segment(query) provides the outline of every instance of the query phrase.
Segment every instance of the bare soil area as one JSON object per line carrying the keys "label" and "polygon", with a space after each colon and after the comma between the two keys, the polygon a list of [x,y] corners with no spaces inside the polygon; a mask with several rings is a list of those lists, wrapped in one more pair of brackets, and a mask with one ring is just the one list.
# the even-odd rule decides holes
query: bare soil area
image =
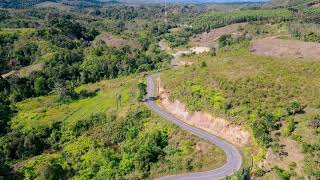
{"label": "bare soil area", "polygon": [[[175,56],[174,57],[174,60],[172,60],[172,63],[176,65],[177,66],[186,66],[194,64],[194,62],[190,61],[184,61],[179,58],[183,55],[196,54],[198,54],[205,53],[210,51],[210,48],[208,47],[194,47],[192,48],[191,48],[187,50],[182,50],[177,52],[171,55]],[[161,43],[160,46],[161,48]]]}
{"label": "bare soil area", "polygon": [[177,66],[188,66],[194,64],[194,62],[190,61],[185,61],[179,60],[178,62],[177,60],[177,64],[176,62]]}
{"label": "bare soil area", "polygon": [[250,51],[256,54],[269,56],[284,57],[296,58],[303,59],[316,59],[320,60],[320,43],[306,42],[304,42],[296,40],[288,40],[280,39],[273,37],[267,37],[269,38],[260,39],[253,42]]}
{"label": "bare soil area", "polygon": [[44,64],[43,63],[39,63],[39,64],[30,65],[22,68],[18,70],[14,70],[7,73],[5,74],[0,75],[4,78],[14,75],[18,76],[19,77],[26,77],[28,76],[33,72],[41,71],[44,67]]}
{"label": "bare soil area", "polygon": [[123,46],[128,44],[128,40],[122,39],[123,38],[118,38],[106,33],[103,37],[102,40],[102,41],[109,45],[113,47],[118,47]]}
{"label": "bare soil area", "polygon": [[318,3],[317,3],[311,6],[311,7],[318,8],[320,7],[320,2]]}
{"label": "bare soil area", "polygon": [[282,138],[279,143],[281,148],[280,147],[280,152],[276,153],[270,148],[268,150],[266,155],[266,159],[259,164],[260,167],[265,170],[269,171],[276,165],[281,168],[285,169],[289,169],[293,171],[299,175],[299,176],[303,175],[303,165],[304,155],[303,155],[301,146],[295,141],[291,139],[287,138]]}
{"label": "bare soil area", "polygon": [[220,37],[223,35],[228,34],[232,34],[230,35],[236,36],[240,35],[239,27],[242,26],[243,26],[247,23],[236,23],[238,24],[233,24],[223,27],[211,30],[210,32],[205,32],[201,34],[196,36],[196,37],[191,39],[189,43],[192,46],[211,46],[209,47],[215,46],[215,41]]}

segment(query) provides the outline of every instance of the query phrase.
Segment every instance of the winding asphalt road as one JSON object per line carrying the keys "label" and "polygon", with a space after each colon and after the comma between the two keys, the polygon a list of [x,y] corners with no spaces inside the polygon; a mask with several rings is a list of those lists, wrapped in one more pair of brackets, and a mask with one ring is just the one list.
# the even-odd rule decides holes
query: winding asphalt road
{"label": "winding asphalt road", "polygon": [[154,95],[155,89],[154,78],[158,77],[160,73],[156,74],[150,75],[147,78],[147,97],[145,103],[150,109],[158,114],[165,119],[175,124],[181,128],[201,138],[202,138],[219,147],[225,152],[227,158],[227,162],[222,167],[208,171],[202,172],[190,173],[167,176],[158,179],[165,180],[212,180],[221,179],[227,176],[231,175],[235,172],[240,169],[242,162],[242,158],[239,152],[234,146],[227,142],[203,130],[196,128],[181,121],[176,118],[168,113],[164,111],[157,106],[154,101]]}

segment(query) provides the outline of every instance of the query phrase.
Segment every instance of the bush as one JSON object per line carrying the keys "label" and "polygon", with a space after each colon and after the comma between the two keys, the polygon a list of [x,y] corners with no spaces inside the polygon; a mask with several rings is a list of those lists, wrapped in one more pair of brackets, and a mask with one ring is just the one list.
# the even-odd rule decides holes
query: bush
{"label": "bush", "polygon": [[284,136],[288,136],[292,134],[291,133],[295,130],[296,126],[296,123],[292,117],[290,117],[286,119],[287,125],[282,131],[284,135]]}
{"label": "bush", "polygon": [[264,121],[268,128],[268,129],[273,130],[278,129],[280,126],[280,122],[279,124],[280,118],[276,116],[271,113],[265,113],[265,115],[263,117]]}
{"label": "bush", "polygon": [[81,134],[85,131],[92,127],[102,123],[106,121],[106,117],[105,114],[101,113],[96,113],[98,114],[92,114],[89,118],[83,119],[77,122],[73,128],[72,131],[73,131],[75,136],[79,136]]}
{"label": "bush", "polygon": [[223,36],[219,37],[218,42],[219,48],[221,48],[231,45],[234,41],[234,40],[230,34],[225,34],[227,35],[221,35]]}
{"label": "bush", "polygon": [[62,180],[66,180],[67,178],[66,174],[67,172],[60,164],[52,162],[47,162],[43,164],[37,169],[36,170],[36,176],[40,179],[48,179],[52,180],[57,179]]}
{"label": "bush", "polygon": [[204,61],[202,61],[200,67],[203,68],[207,67],[207,63]]}
{"label": "bush", "polygon": [[138,98],[138,100],[142,102],[147,94],[147,88],[146,90],[147,87],[145,83],[142,82],[138,84],[139,93]]}
{"label": "bush", "polygon": [[60,103],[68,103],[72,101],[73,100],[78,98],[78,94],[76,93],[72,87],[66,87],[66,85],[58,84],[56,84],[54,91],[54,92],[56,95],[56,101]]}
{"label": "bush", "polygon": [[244,167],[241,171],[236,174],[237,180],[250,180],[251,178],[251,168],[249,167],[245,168]]}
{"label": "bush", "polygon": [[277,166],[273,167],[275,168],[272,168],[276,173],[282,180],[290,180],[291,175],[289,173],[282,169]]}
{"label": "bush", "polygon": [[254,173],[254,176],[259,177],[263,177],[266,173],[263,169],[258,168]]}
{"label": "bush", "polygon": [[266,148],[269,147],[269,144],[272,140],[269,135],[269,133],[268,129],[266,125],[263,121],[257,121],[253,123],[251,129],[252,127],[253,134],[257,143],[261,146]]}
{"label": "bush", "polygon": [[299,101],[293,101],[289,106],[288,108],[287,106],[287,111],[289,115],[292,115],[303,112],[303,107]]}

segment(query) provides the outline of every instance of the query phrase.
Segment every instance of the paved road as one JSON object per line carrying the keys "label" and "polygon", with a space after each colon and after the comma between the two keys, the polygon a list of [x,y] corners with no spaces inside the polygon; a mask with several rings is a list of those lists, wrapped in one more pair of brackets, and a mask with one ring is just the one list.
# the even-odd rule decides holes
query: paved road
{"label": "paved road", "polygon": [[153,111],[157,113],[162,117],[167,120],[175,124],[181,128],[189,132],[214,144],[224,150],[227,157],[227,162],[222,167],[208,171],[202,172],[190,173],[161,177],[160,180],[210,180],[221,179],[227,176],[231,175],[236,171],[240,169],[242,161],[242,158],[238,150],[234,146],[215,136],[203,130],[196,128],[181,121],[174,117],[168,113],[160,109],[153,101],[155,89],[154,78],[160,75],[159,74],[156,74],[147,76],[147,96],[146,105]]}

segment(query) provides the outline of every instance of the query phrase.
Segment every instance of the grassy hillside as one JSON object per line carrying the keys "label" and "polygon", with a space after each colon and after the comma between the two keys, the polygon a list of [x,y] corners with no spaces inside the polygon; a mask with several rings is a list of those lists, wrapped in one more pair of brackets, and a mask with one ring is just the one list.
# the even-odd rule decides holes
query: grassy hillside
{"label": "grassy hillside", "polygon": [[[54,96],[45,96],[26,100],[17,104],[18,112],[11,125],[13,130],[22,134],[30,141],[25,141],[28,151],[32,151],[37,146],[43,145],[45,150],[41,154],[29,159],[26,153],[23,157],[25,161],[12,162],[19,172],[27,179],[44,178],[101,179],[142,179],[183,172],[196,171],[222,166],[226,160],[223,151],[214,146],[200,139],[181,130],[150,112],[142,103],[137,101],[138,91],[136,84],[144,78],[141,76],[129,77],[80,86],[75,90],[92,94],[82,99],[63,104],[57,103]],[[121,95],[121,105],[117,106],[115,94],[118,90]],[[1,141],[7,141],[3,137]]]}
{"label": "grassy hillside", "polygon": [[[194,62],[194,65],[187,67],[182,67],[175,71],[168,71],[162,75],[162,80],[166,88],[170,90],[172,99],[177,99],[185,103],[190,111],[205,111],[217,116],[225,117],[230,120],[247,128],[255,139],[255,143],[266,153],[268,148],[277,156],[288,160],[287,164],[282,161],[276,163],[271,162],[271,169],[265,168],[256,168],[257,172],[262,176],[267,172],[280,172],[274,169],[280,168],[282,172],[286,172],[288,177],[301,177],[308,175],[319,177],[320,167],[318,162],[320,141],[319,130],[319,126],[313,124],[319,123],[320,103],[320,95],[318,90],[320,81],[320,63],[317,61],[273,58],[254,55],[248,52],[247,47],[247,42],[222,49],[217,56],[205,55],[195,55],[183,57],[181,60]],[[293,154],[292,150],[285,149],[288,145],[287,140],[292,141],[294,149],[301,149],[303,162],[290,158]],[[290,166],[289,162],[299,165]],[[303,169],[301,173],[300,168]]]}

